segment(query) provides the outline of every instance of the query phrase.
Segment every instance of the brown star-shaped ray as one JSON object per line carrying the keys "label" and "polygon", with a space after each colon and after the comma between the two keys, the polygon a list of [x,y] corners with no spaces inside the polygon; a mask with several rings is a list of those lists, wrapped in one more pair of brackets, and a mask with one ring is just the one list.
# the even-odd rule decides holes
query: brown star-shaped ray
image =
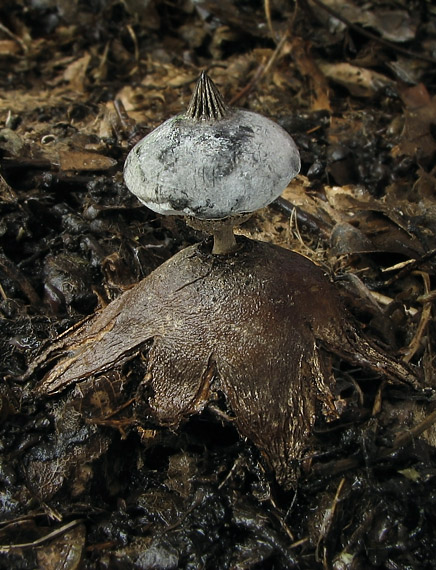
{"label": "brown star-shaped ray", "polygon": [[177,254],[99,313],[62,337],[32,364],[29,373],[53,360],[54,364],[36,388],[39,394],[54,394],[79,381],[121,365],[152,342],[148,357],[148,373],[144,381],[150,384],[153,394],[149,403],[153,417],[159,424],[176,427],[186,418],[203,410],[214,392],[221,391],[234,415],[234,422],[241,434],[251,439],[260,450],[282,484],[289,485],[295,480],[295,466],[303,454],[319,409],[328,417],[337,417],[332,388],[333,378],[329,364],[329,353],[377,372],[392,380],[414,383],[415,379],[409,368],[389,357],[363,337],[346,314],[335,288],[322,269],[303,256],[272,245],[240,238],[238,252],[222,256],[212,255],[208,243],[191,246]]}

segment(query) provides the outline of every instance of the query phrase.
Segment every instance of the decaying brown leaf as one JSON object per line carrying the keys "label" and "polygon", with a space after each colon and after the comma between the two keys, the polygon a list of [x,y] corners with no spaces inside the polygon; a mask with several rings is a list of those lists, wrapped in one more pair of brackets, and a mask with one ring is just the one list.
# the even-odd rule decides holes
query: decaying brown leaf
{"label": "decaying brown leaf", "polygon": [[310,53],[309,45],[300,38],[294,37],[291,42],[292,48],[292,53],[296,64],[303,75],[311,79],[313,83],[314,96],[314,100],[312,104],[312,110],[318,110],[322,109],[331,110],[328,85],[322,69],[321,70]]}
{"label": "decaying brown leaf", "polygon": [[72,529],[57,537],[49,543],[39,548],[37,552],[38,566],[41,570],[53,570],[61,568],[64,570],[75,570],[79,568],[82,556],[82,552],[85,545],[86,535],[85,525],[77,525]]}
{"label": "decaying brown leaf", "polygon": [[402,94],[402,98],[406,108],[405,113],[405,122],[402,140],[399,146],[394,148],[393,152],[400,155],[403,154],[411,156],[416,156],[421,163],[433,165],[436,151],[436,143],[433,132],[436,109],[436,96],[431,97],[423,83],[403,90]]}
{"label": "decaying brown leaf", "polygon": [[151,386],[153,393],[149,403],[150,416],[161,425],[177,426],[190,415],[200,412],[217,392],[223,393],[241,434],[251,439],[263,453],[281,483],[288,485],[295,481],[296,465],[303,454],[319,408],[328,420],[338,416],[332,392],[333,379],[329,356],[333,354],[398,381],[415,383],[415,378],[410,369],[387,356],[363,338],[344,312],[335,289],[321,269],[305,257],[272,245],[240,238],[240,248],[236,253],[224,256],[211,256],[209,243],[192,246],[180,252],[82,326],[64,335],[33,363],[28,374],[57,360],[36,389],[39,395],[56,394],[75,383],[121,365],[152,344],[148,357],[148,372],[143,382]]}
{"label": "decaying brown leaf", "polygon": [[59,165],[61,170],[66,171],[97,171],[106,170],[116,165],[117,161],[111,158],[98,153],[82,151],[76,151],[71,150],[67,151],[63,151],[59,152]]}
{"label": "decaying brown leaf", "polygon": [[354,95],[360,97],[371,97],[380,89],[393,83],[388,77],[380,73],[350,64],[346,62],[337,63],[323,62],[318,63],[321,72],[328,78],[344,86]]}

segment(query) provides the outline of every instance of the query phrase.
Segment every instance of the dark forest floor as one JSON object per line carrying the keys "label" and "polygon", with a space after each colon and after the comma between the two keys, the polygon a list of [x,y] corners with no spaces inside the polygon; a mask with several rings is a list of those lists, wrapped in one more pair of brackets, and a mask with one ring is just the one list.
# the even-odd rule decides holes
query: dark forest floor
{"label": "dark forest floor", "polygon": [[[428,0],[369,2],[300,1],[82,0],[2,0],[0,18],[0,569],[267,569],[402,570],[433,569],[436,546],[435,366],[436,220],[436,7]],[[122,178],[123,161],[132,145],[167,118],[185,109],[200,71],[206,68],[228,103],[264,114],[281,124],[294,138],[302,154],[302,171],[276,202],[253,216],[238,232],[304,254],[331,274],[349,312],[369,339],[391,356],[411,366],[420,380],[417,389],[333,360],[336,391],[345,411],[336,422],[316,424],[294,488],[283,490],[255,447],[209,406],[174,431],[149,423],[135,392],[143,376],[145,355],[52,397],[34,397],[33,387],[42,379],[38,371],[25,378],[26,367],[63,332],[112,301],[183,248],[205,238],[178,218],[158,216],[143,206],[127,191]]]}

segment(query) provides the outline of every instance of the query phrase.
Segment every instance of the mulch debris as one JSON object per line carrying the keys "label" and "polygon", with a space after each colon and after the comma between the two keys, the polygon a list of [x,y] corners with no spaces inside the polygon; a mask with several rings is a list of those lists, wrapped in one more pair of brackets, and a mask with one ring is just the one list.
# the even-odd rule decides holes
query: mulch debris
{"label": "mulch debris", "polygon": [[[434,302],[436,298],[436,8],[430,0],[371,2],[320,0],[211,1],[103,0],[92,2],[4,0],[0,9],[0,502],[0,569],[255,569],[411,570],[434,569],[436,480],[435,341]],[[339,419],[328,422],[319,417],[299,469],[298,481],[288,490],[280,486],[256,446],[238,434],[223,401],[218,400],[174,430],[153,424],[146,414],[147,391],[140,388],[146,369],[146,352],[53,396],[35,396],[35,388],[52,364],[46,360],[42,371],[31,365],[70,328],[78,327],[182,249],[205,238],[178,218],[158,216],[139,203],[125,188],[122,174],[124,159],[134,144],[167,118],[185,110],[198,75],[205,68],[229,103],[270,116],[292,134],[302,155],[302,171],[275,203],[254,215],[237,232],[302,253],[332,275],[343,302],[367,338],[417,374],[419,386],[389,382],[386,377],[332,357],[336,398],[342,405]]]}

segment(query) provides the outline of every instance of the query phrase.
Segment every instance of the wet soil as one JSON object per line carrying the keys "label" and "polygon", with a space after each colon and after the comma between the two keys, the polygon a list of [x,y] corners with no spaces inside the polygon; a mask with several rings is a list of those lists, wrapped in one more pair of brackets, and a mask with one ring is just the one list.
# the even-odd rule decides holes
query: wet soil
{"label": "wet soil", "polygon": [[[330,1],[268,2],[114,1],[90,2],[5,0],[0,11],[0,569],[136,569],[434,569],[436,480],[434,387],[435,377],[436,135],[436,11],[430,1],[396,2],[339,5]],[[302,171],[276,202],[254,215],[237,232],[303,254],[320,266],[335,286],[349,318],[368,341],[418,380],[414,383],[354,364],[340,354],[327,353],[337,414],[333,420],[318,412],[291,485],[282,485],[263,452],[239,432],[224,394],[218,389],[213,401],[176,426],[166,427],[149,415],[150,387],[146,381],[150,341],[115,365],[51,395],[36,389],[54,364],[40,357],[117,299],[182,249],[206,239],[180,218],[159,216],[139,203],[126,189],[122,175],[124,159],[134,143],[167,118],[186,108],[197,76],[206,68],[228,103],[267,115],[283,126],[294,138],[302,156]]]}

